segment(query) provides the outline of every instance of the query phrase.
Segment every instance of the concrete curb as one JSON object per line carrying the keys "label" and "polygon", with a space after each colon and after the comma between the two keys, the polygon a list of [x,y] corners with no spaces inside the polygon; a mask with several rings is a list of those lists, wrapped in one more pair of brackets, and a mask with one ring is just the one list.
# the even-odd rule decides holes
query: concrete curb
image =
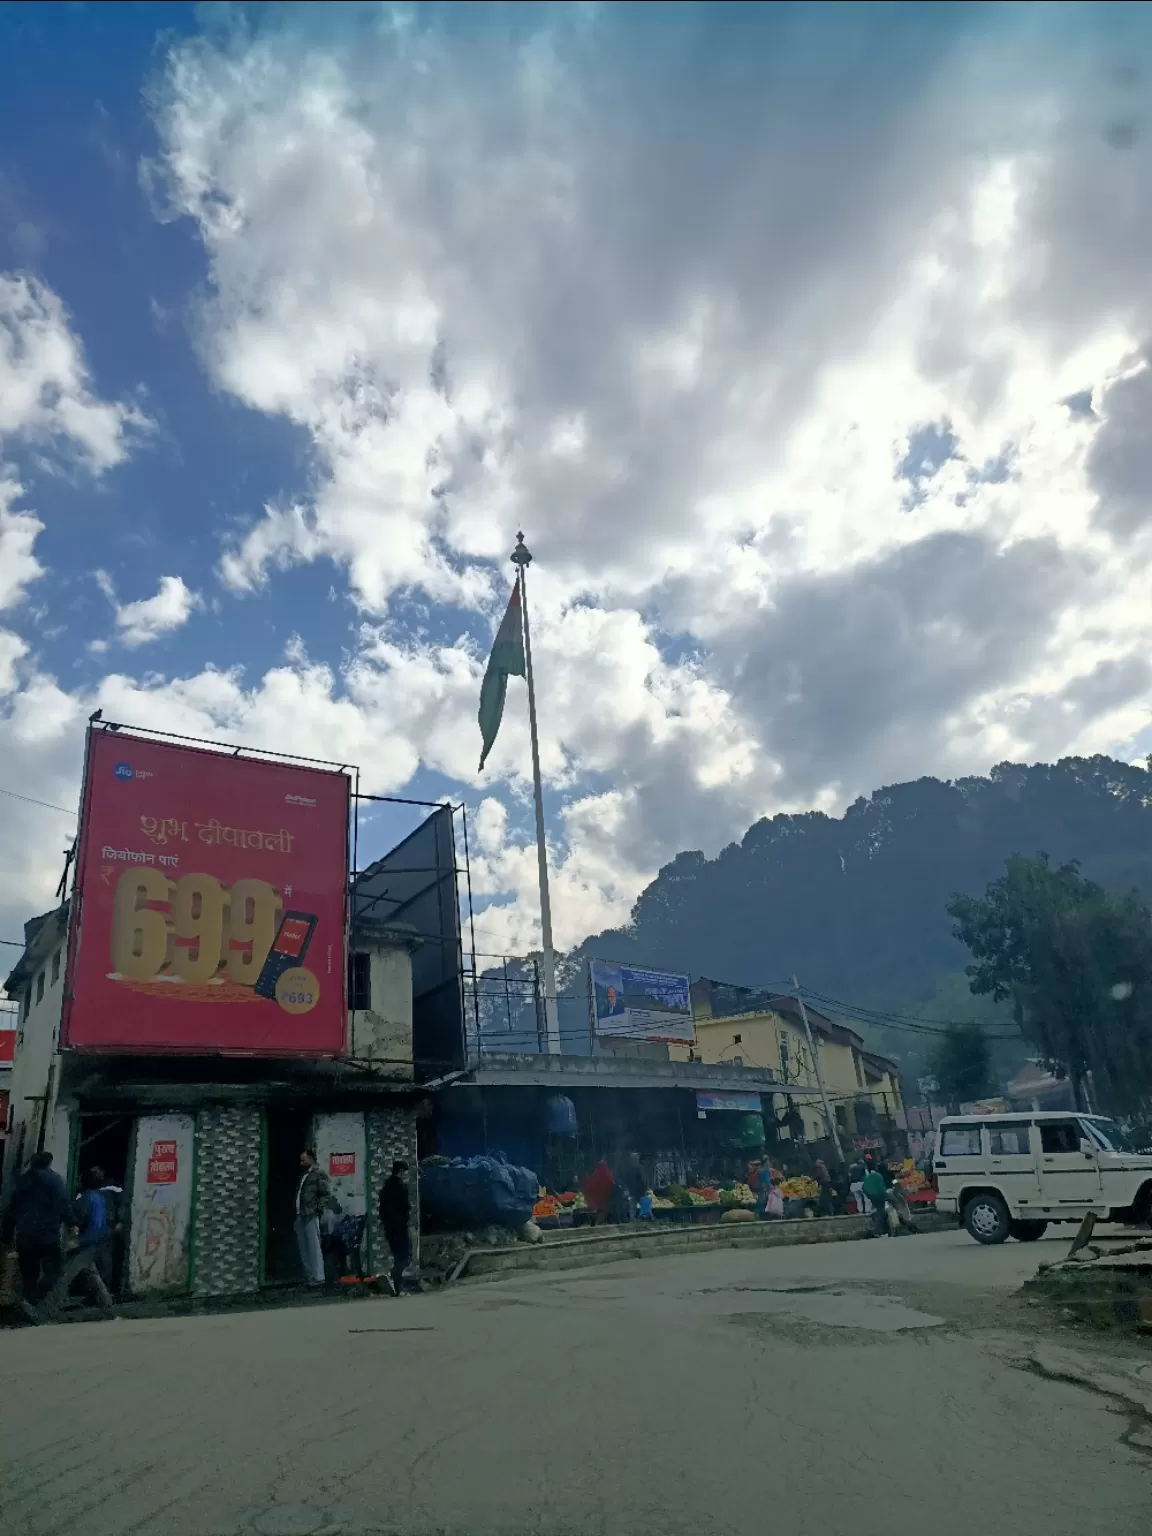
{"label": "concrete curb", "polygon": [[[543,1244],[469,1249],[450,1276],[453,1281],[477,1282],[515,1273],[562,1271],[638,1258],[726,1249],[772,1248],[817,1243],[864,1240],[870,1234],[871,1218],[860,1216],[748,1223],[639,1231],[634,1228],[610,1229]],[[915,1218],[922,1232],[949,1230],[956,1225],[952,1217],[925,1214]]]}
{"label": "concrete curb", "polygon": [[1046,1377],[1072,1383],[1120,1401],[1152,1422],[1152,1365],[1134,1362],[1130,1365],[1114,1361],[1109,1369],[1093,1363],[1080,1354],[1050,1346],[1038,1346],[1030,1352],[1028,1363]]}

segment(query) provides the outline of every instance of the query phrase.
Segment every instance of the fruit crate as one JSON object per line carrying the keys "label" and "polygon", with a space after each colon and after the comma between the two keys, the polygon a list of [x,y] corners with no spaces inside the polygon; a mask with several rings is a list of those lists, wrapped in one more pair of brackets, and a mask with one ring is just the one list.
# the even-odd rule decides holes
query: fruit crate
{"label": "fruit crate", "polygon": [[936,1191],[930,1187],[917,1190],[905,1191],[905,1195],[909,1205],[934,1206],[936,1202]]}

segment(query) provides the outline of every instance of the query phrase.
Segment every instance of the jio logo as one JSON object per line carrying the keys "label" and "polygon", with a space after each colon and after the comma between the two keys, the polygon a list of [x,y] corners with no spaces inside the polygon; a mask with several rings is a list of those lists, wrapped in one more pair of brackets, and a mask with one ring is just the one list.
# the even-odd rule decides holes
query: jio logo
{"label": "jio logo", "polygon": [[118,763],[114,769],[114,774],[116,778],[124,780],[131,780],[133,777],[133,769],[131,765],[127,763]]}

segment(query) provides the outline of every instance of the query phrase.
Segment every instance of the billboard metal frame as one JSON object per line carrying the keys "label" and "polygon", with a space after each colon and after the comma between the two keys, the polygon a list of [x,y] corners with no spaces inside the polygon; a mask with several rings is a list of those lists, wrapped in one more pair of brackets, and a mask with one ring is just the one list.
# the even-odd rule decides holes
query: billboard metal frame
{"label": "billboard metal frame", "polygon": [[[379,860],[351,874],[351,940],[354,946],[358,921],[375,916],[386,922],[393,920],[408,927],[423,944],[439,945],[441,953],[430,965],[438,980],[426,987],[428,965],[418,952],[414,959],[414,1002],[422,1039],[413,1041],[416,1068],[433,1077],[464,1065],[467,1055],[467,994],[477,966],[468,843],[466,806],[448,801],[428,801],[405,797],[364,794],[360,799],[426,808],[431,814]],[[426,1005],[432,994],[441,990],[453,979],[460,1013],[458,1045],[429,1052],[425,1029],[432,1017]],[[421,838],[432,838],[431,862],[388,865],[397,854]],[[395,876],[404,877],[428,875],[428,881],[397,896],[392,885],[370,893],[369,881]],[[425,914],[424,927],[420,927],[419,908],[430,900],[435,914]],[[443,885],[451,877],[451,900],[446,909]],[[443,948],[452,945],[451,976]],[[464,922],[463,897],[467,893],[467,945]],[[439,855],[450,837],[450,860]],[[446,910],[452,911],[451,933],[446,929]],[[472,1013],[476,1019],[478,1006],[472,986]],[[446,1016],[441,1012],[437,1029],[446,1026]],[[447,816],[447,828],[436,818]]]}

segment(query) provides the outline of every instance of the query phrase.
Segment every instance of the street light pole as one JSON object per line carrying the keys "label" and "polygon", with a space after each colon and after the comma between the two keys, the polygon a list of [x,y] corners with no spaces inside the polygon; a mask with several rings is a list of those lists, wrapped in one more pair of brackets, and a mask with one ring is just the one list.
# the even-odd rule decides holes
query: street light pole
{"label": "street light pole", "polygon": [[844,1153],[840,1141],[837,1126],[823,1079],[818,1055],[798,979],[793,974],[792,981],[810,1051],[823,1104],[824,1114],[830,1136],[836,1149],[837,1156],[842,1164],[845,1160]]}

